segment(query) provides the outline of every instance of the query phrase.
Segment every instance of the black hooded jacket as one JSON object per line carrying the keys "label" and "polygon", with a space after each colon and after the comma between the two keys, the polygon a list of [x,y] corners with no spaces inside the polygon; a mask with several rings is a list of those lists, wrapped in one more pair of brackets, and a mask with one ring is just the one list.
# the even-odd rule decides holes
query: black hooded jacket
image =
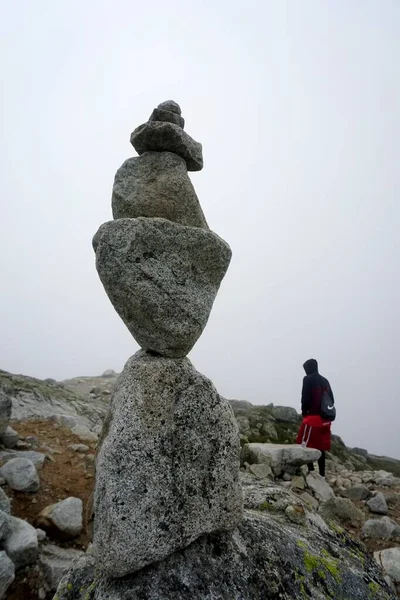
{"label": "black hooded jacket", "polygon": [[321,411],[321,400],[324,389],[326,390],[334,402],[334,398],[332,390],[328,380],[318,373],[318,362],[314,359],[309,359],[303,365],[306,375],[303,380],[301,403],[302,415],[320,415]]}

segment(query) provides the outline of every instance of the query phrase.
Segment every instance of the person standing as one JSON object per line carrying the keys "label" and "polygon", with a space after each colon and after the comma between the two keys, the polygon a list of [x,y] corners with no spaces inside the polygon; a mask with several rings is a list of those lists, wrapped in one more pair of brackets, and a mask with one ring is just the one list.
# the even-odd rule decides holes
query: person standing
{"label": "person standing", "polygon": [[[303,446],[316,449],[321,452],[321,456],[318,461],[319,473],[323,478],[325,475],[325,465],[326,459],[325,452],[330,450],[331,446],[331,424],[336,416],[336,410],[334,406],[334,396],[329,382],[326,378],[319,374],[317,360],[313,359],[309,359],[303,365],[306,375],[303,380],[301,403],[301,409],[303,418],[297,438],[297,443]],[[313,463],[308,464],[309,471],[313,471],[314,467]]]}

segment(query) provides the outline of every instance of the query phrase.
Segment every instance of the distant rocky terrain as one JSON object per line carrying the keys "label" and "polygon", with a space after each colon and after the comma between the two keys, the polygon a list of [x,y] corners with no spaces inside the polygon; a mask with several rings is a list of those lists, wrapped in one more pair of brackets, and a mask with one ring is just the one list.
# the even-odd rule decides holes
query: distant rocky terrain
{"label": "distant rocky terrain", "polygon": [[[269,551],[277,552],[278,532],[285,532],[282,545],[292,548],[291,560],[297,561],[298,577],[293,586],[315,591],[307,581],[307,574],[301,573],[305,563],[318,564],[321,580],[325,569],[333,570],[344,550],[352,560],[365,555],[364,544],[375,557],[374,563],[362,561],[375,569],[377,564],[392,574],[393,580],[397,583],[399,561],[400,485],[400,461],[372,455],[362,449],[350,449],[335,435],[328,463],[327,482],[321,481],[318,475],[307,475],[298,464],[292,467],[288,464],[277,475],[276,463],[269,455],[271,445],[277,451],[282,446],[292,449],[300,418],[294,409],[289,407],[252,405],[246,401],[230,400],[241,432],[242,456],[241,482],[244,492],[245,506],[254,536],[261,535],[271,540]],[[13,514],[36,526],[38,516],[42,510],[56,501],[75,496],[83,500],[82,530],[74,541],[63,541],[51,526],[45,541],[38,541],[38,549],[31,554],[32,565],[18,566],[14,572],[15,581],[6,597],[15,600],[51,597],[61,577],[76,558],[80,558],[82,571],[75,572],[75,578],[88,576],[92,568],[90,554],[83,554],[90,540],[86,531],[86,512],[93,484],[93,455],[98,434],[118,376],[111,370],[100,376],[78,377],[60,382],[49,380],[44,381],[0,371],[0,389],[11,399],[12,411],[10,425],[17,431],[18,447],[0,449],[0,462],[32,453],[29,459],[43,463],[37,472],[42,485],[37,492],[14,491],[4,482],[3,488],[12,502]],[[283,565],[278,561],[271,566],[277,581],[284,581]],[[154,575],[156,583],[168,587],[168,570]],[[206,540],[199,542],[205,568],[209,560],[207,546],[210,542]],[[255,444],[268,449],[265,458],[248,452]],[[192,569],[189,555],[181,554],[182,568]],[[73,476],[63,488],[63,472],[68,468]],[[325,547],[335,551],[327,557],[321,552]],[[375,576],[369,582],[373,599]],[[252,539],[242,538],[241,543],[252,545]],[[237,549],[231,547],[232,560]],[[292,583],[285,581],[288,591]],[[255,521],[254,511],[261,519]],[[70,449],[75,445],[79,451]]]}

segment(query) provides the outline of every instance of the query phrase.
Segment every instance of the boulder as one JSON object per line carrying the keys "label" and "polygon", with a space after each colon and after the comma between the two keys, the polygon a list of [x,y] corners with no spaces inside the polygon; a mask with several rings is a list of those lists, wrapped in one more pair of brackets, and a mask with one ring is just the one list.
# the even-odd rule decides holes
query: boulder
{"label": "boulder", "polygon": [[30,492],[37,492],[40,486],[40,481],[35,467],[32,461],[26,458],[13,458],[6,463],[0,470],[0,474],[6,481],[10,488],[17,491]]}
{"label": "boulder", "polygon": [[112,198],[113,219],[144,217],[157,217],[164,218],[182,225],[209,229],[194,188],[187,172],[186,164],[183,158],[170,152],[146,152],[140,156],[131,158],[125,161],[116,174],[114,182]]}
{"label": "boulder", "polygon": [[11,516],[10,521],[10,532],[3,543],[4,550],[5,550],[17,569],[33,564],[36,562],[38,554],[38,543],[37,534],[35,528],[25,521]]}
{"label": "boulder", "polygon": [[219,396],[211,381],[196,371],[188,359],[170,359],[154,356],[139,350],[127,363],[118,379],[105,421],[98,449],[94,498],[94,551],[100,568],[113,577],[121,577],[167,557],[171,553],[190,544],[204,533],[233,529],[242,517],[242,494],[239,479],[239,433],[232,409],[228,401]]}
{"label": "boulder", "polygon": [[310,472],[306,477],[306,483],[308,487],[312,491],[314,495],[318,500],[322,502],[326,502],[334,497],[334,493],[331,487],[324,478],[315,472]]}
{"label": "boulder", "polygon": [[264,479],[270,477],[272,474],[272,469],[266,464],[253,464],[249,466],[249,471],[258,479]]}
{"label": "boulder", "polygon": [[322,454],[317,450],[303,447],[299,445],[290,445],[267,443],[250,443],[244,445],[242,453],[242,463],[246,461],[250,464],[257,463],[264,463],[270,466],[277,477],[284,472],[290,471],[290,467],[297,467],[317,460]]}
{"label": "boulder", "polygon": [[386,516],[379,519],[370,519],[365,522],[362,528],[361,534],[363,538],[378,539],[391,539],[400,538],[400,526],[394,521],[388,517]]}
{"label": "boulder", "polygon": [[111,221],[102,225],[92,241],[96,254],[96,266],[101,280],[114,307],[140,346],[147,350],[169,357],[183,357],[190,351],[205,327],[216,295],[230,262],[231,250],[224,241],[211,231],[192,227],[185,227],[164,219],[136,218]]}
{"label": "boulder", "polygon": [[83,526],[83,505],[81,498],[70,497],[62,501],[47,507],[41,511],[36,520],[36,525],[47,533],[51,537],[62,540],[72,539],[81,533]]}
{"label": "boulder", "polygon": [[400,586],[400,547],[394,547],[381,550],[374,553],[374,557],[375,559],[387,575],[396,586]]}
{"label": "boulder", "polygon": [[389,600],[391,593],[381,574],[379,567],[362,545],[343,534],[339,535],[312,525],[306,526],[284,520],[273,513],[258,514],[253,512],[245,512],[245,517],[233,534],[205,535],[186,548],[130,576],[118,579],[109,579],[101,569],[96,569],[95,556],[87,555],[81,558],[61,581],[57,591],[57,600],[83,600],[89,597],[93,600],[149,599],[154,600],[262,600],[303,600],[307,598],[318,600],[329,598],[352,600]]}
{"label": "boulder", "polygon": [[0,551],[0,599],[3,598],[7,590],[15,578],[15,566],[11,560],[4,551]]}
{"label": "boulder", "polygon": [[106,378],[113,378],[117,376],[117,374],[113,369],[109,369],[105,371],[104,371],[101,377]]}
{"label": "boulder", "polygon": [[371,495],[371,493],[367,486],[361,484],[359,485],[355,485],[351,487],[347,490],[347,497],[354,501],[360,501],[368,499]]}
{"label": "boulder", "polygon": [[87,426],[79,424],[76,424],[71,430],[71,432],[82,440],[87,441],[97,441],[98,439],[98,435],[94,432],[90,430]]}
{"label": "boulder", "polygon": [[0,438],[6,431],[11,417],[12,409],[12,402],[11,397],[7,394],[0,388]]}
{"label": "boulder", "polygon": [[272,415],[278,422],[299,424],[300,420],[300,416],[294,408],[290,407],[279,406],[275,406],[272,410]]}
{"label": "boulder", "polygon": [[75,452],[83,454],[87,453],[90,449],[89,446],[88,446],[84,444],[72,444],[68,447]]}
{"label": "boulder", "polygon": [[168,100],[159,104],[157,108],[163,110],[176,113],[176,114],[181,115],[181,109],[179,105],[179,104],[172,100]]}
{"label": "boulder", "polygon": [[388,509],[387,503],[385,497],[382,492],[377,492],[367,503],[369,510],[374,513],[383,515],[387,515]]}
{"label": "boulder", "polygon": [[51,591],[55,591],[62,578],[68,571],[71,567],[74,561],[85,555],[84,552],[70,548],[60,548],[54,545],[47,544],[42,547],[39,557],[39,562],[49,587]]}
{"label": "boulder", "polygon": [[324,517],[325,520],[331,520],[339,522],[342,525],[350,525],[356,527],[360,527],[364,520],[363,512],[355,506],[351,500],[347,498],[336,497],[332,497],[320,505],[319,510],[320,514]]}
{"label": "boulder", "polygon": [[200,171],[203,167],[202,145],[189,136],[180,126],[169,122],[149,121],[135,129],[131,135],[130,142],[139,155],[149,151],[164,152],[172,152],[182,157],[186,162],[188,171]]}
{"label": "boulder", "polygon": [[3,444],[6,448],[11,448],[9,449],[15,448],[19,440],[19,435],[14,429],[9,426],[8,426],[5,431],[1,436],[1,440]]}

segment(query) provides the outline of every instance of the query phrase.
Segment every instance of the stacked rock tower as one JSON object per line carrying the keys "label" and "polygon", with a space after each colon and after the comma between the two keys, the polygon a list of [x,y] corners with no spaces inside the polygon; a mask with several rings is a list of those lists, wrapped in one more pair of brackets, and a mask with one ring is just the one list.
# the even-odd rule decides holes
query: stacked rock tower
{"label": "stacked rock tower", "polygon": [[233,530],[242,517],[242,500],[239,479],[239,437],[236,423],[230,404],[219,395],[211,381],[196,371],[186,356],[203,331],[220,285],[229,265],[231,254],[229,246],[209,228],[187,172],[203,169],[202,146],[185,132],[180,108],[174,101],[167,101],[155,108],[148,122],[138,127],[131,135],[131,142],[139,156],[127,160],[116,173],[112,198],[113,220],[102,225],[93,239],[98,274],[114,307],[142,349],[129,359],[118,379],[104,425],[98,450],[94,499],[94,532],[93,547],[97,568],[110,578],[124,577],[165,558],[207,533]]}

